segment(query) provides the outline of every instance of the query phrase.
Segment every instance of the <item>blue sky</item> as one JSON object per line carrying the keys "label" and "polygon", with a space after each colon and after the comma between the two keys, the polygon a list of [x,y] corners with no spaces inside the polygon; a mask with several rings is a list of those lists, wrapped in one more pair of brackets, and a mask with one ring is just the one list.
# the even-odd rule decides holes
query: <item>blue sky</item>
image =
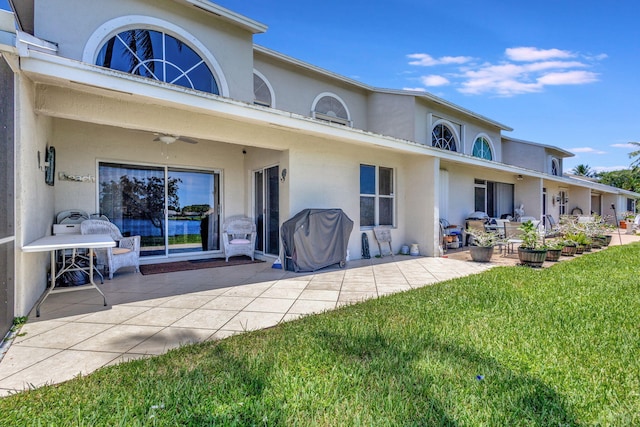
{"label": "blue sky", "polygon": [[[605,170],[625,168],[630,164],[628,141],[640,141],[640,83],[638,68],[640,61],[640,2],[633,0],[609,2],[589,0],[539,0],[535,2],[488,0],[437,0],[352,1],[330,0],[315,2],[295,0],[218,0],[218,4],[270,26],[265,34],[255,35],[255,43],[375,87],[424,90],[513,128],[509,136],[561,147],[576,154],[565,161],[565,171],[579,164],[588,164],[592,169]],[[0,0],[0,7],[6,7],[6,0]]]}

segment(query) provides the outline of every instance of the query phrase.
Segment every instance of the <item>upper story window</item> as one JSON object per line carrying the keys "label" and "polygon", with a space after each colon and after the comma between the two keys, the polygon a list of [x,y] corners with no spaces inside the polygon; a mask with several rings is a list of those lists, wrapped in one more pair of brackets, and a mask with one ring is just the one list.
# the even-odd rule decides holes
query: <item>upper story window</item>
{"label": "upper story window", "polygon": [[457,151],[455,137],[454,132],[446,125],[441,123],[435,125],[432,132],[432,146],[438,148],[451,151]]}
{"label": "upper story window", "polygon": [[265,77],[260,74],[255,70],[253,75],[254,91],[254,104],[263,106],[268,107],[273,107],[273,99],[272,90]]}
{"label": "upper story window", "polygon": [[219,95],[219,87],[215,77],[201,56],[184,42],[172,36],[161,31],[146,29],[131,29],[120,32],[106,41],[99,51],[96,61],[96,65],[145,77],[164,82]]}
{"label": "upper story window", "polygon": [[553,158],[551,162],[551,174],[555,176],[559,176],[561,175],[561,171],[560,166],[558,159]]}
{"label": "upper story window", "polygon": [[472,156],[482,158],[488,160],[493,160],[492,152],[490,143],[488,139],[482,136],[475,139],[472,151]]}
{"label": "upper story window", "polygon": [[312,115],[314,118],[333,123],[350,126],[351,122],[347,108],[344,102],[335,95],[331,94],[321,94],[315,99],[312,109]]}

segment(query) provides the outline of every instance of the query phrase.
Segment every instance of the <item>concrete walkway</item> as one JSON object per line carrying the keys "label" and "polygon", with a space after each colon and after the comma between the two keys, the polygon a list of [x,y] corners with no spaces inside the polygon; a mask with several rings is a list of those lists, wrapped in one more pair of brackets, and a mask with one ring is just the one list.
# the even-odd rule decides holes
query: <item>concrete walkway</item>
{"label": "concrete walkway", "polygon": [[[41,317],[37,318],[34,311],[11,344],[0,362],[0,396],[34,387],[66,381],[78,375],[85,375],[101,367],[151,355],[157,355],[184,344],[224,338],[245,331],[265,328],[306,315],[326,311],[345,305],[480,272],[498,265],[513,265],[518,262],[517,255],[502,256],[495,254],[490,264],[472,263],[467,250],[448,252],[443,258],[400,256],[351,261],[345,269],[329,268],[313,273],[295,273],[271,268],[271,263],[264,263],[143,276],[124,270],[100,287],[106,295],[109,306],[103,307],[101,296],[93,289],[50,295],[41,308]],[[640,236],[623,235],[622,244],[640,241]],[[616,234],[611,244],[621,244]]]}

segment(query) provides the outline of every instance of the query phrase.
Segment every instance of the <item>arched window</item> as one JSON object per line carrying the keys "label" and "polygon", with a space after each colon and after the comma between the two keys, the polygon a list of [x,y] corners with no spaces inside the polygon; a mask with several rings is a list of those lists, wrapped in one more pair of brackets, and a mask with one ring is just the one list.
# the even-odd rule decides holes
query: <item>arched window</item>
{"label": "arched window", "polygon": [[559,176],[561,174],[560,167],[558,159],[553,158],[551,162],[551,174],[555,176]]}
{"label": "arched window", "polygon": [[219,86],[212,72],[200,55],[184,42],[164,32],[150,29],[130,29],[121,32],[110,38],[101,46],[95,63],[100,66],[133,74],[172,84],[219,95]]}
{"label": "arched window", "polygon": [[253,80],[254,82],[254,104],[269,107],[273,107],[273,100],[272,89],[268,84],[265,77],[260,74],[254,70]]}
{"label": "arched window", "polygon": [[432,146],[438,148],[451,151],[457,151],[455,137],[453,131],[446,125],[441,123],[434,126],[432,133]]}
{"label": "arched window", "polygon": [[321,94],[315,99],[312,109],[312,113],[314,118],[333,123],[349,126],[351,123],[346,105],[337,97],[331,94]]}
{"label": "arched window", "polygon": [[482,136],[478,136],[474,142],[472,153],[473,156],[488,160],[493,160],[492,152],[490,143],[488,139]]}

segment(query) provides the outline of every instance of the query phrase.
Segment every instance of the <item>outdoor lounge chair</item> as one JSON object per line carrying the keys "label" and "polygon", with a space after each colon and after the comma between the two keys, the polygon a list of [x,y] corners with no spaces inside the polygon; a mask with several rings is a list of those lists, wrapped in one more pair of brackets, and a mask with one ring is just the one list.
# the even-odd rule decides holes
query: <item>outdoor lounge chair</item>
{"label": "outdoor lounge chair", "polygon": [[237,217],[227,220],[223,225],[223,229],[222,236],[226,262],[231,257],[241,255],[247,255],[254,261],[254,255],[256,236],[256,225],[252,219],[244,217]]}
{"label": "outdoor lounge chair", "polygon": [[561,236],[561,232],[558,225],[552,215],[547,214],[544,218],[545,218],[544,225],[544,238],[551,238]]}
{"label": "outdoor lounge chair", "polygon": [[116,243],[116,247],[104,249],[96,249],[97,265],[106,267],[108,271],[109,279],[113,279],[113,274],[122,267],[134,267],[135,272],[139,272],[140,245],[141,237],[139,236],[123,237],[117,226],[109,221],[88,219],[84,221],[80,224],[81,234],[108,234]]}
{"label": "outdoor lounge chair", "polygon": [[[381,259],[385,255],[389,255],[393,256],[392,242],[391,235],[391,231],[389,227],[376,226],[373,230],[375,237],[377,241],[380,255]],[[383,246],[385,250],[388,243],[388,252],[383,251]]]}

